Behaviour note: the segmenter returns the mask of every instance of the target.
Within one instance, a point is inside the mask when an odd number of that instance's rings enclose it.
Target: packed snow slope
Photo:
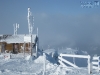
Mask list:
[[[46,56],[45,64],[46,68],[45,75],[89,75],[87,69],[87,67],[83,67],[79,69],[76,69],[72,67],[66,68],[67,67],[62,67],[62,66],[57,64],[57,59],[56,61],[54,57],[53,57],[54,55],[58,56],[59,54],[58,52],[58,55],[56,55],[58,51],[57,51],[53,49],[48,49],[50,50],[40,51],[38,52],[38,56],[37,58],[33,56],[32,58],[30,55],[27,54],[24,58],[23,54],[14,54],[14,55],[12,54],[10,59],[4,59],[4,55],[6,54],[1,54],[0,57],[0,75],[43,75],[44,69],[43,70],[44,66],[44,62],[43,64],[44,60],[43,53],[44,51]],[[100,73],[98,73],[94,71],[92,75],[100,75]],[[53,51],[50,51],[51,50]]]

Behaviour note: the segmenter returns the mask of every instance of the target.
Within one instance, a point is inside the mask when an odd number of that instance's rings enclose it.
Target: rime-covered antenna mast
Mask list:
[[[17,31],[19,27],[19,24],[15,23],[17,24],[13,24],[14,28],[14,35],[17,35]]]
[[[32,34],[33,30],[33,29],[34,21],[33,23],[34,19],[34,18],[31,11],[30,12],[30,8],[28,8],[28,22],[29,34]]]

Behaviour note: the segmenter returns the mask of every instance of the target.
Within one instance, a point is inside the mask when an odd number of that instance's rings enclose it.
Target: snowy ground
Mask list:
[[[44,72],[43,68],[44,66],[43,61],[44,63],[43,57],[44,59],[43,55],[41,55],[37,58],[31,57],[29,55],[26,57],[25,55],[25,57],[21,54],[19,54],[15,55],[16,58],[12,58],[15,56],[13,55],[12,55],[13,57],[10,59],[4,59],[4,54],[1,54],[0,57],[0,75],[43,75],[43,70]],[[89,75],[88,72],[87,67],[82,67],[79,69],[78,69],[71,67],[67,68],[65,67],[60,66],[62,65],[57,65],[57,64],[54,58],[51,57],[53,56],[46,54],[46,70],[45,75]],[[100,75],[100,73],[99,73],[95,71],[93,71],[92,75]]]

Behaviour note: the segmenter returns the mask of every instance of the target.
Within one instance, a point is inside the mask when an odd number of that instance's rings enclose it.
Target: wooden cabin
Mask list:
[[[31,47],[30,46],[32,46],[33,50],[33,52],[36,52],[36,45],[38,41],[38,38],[36,34],[35,34],[31,36],[32,38],[31,42],[29,41],[30,42],[24,40],[26,39],[23,38],[30,36],[29,34],[25,35],[24,34],[22,35],[0,35],[0,53],[5,53],[6,50],[6,52],[10,52],[14,53],[14,54],[23,52],[23,50],[26,52],[30,52],[31,51]],[[27,38],[27,40],[28,40],[28,39]],[[31,44],[32,44],[33,45],[31,45]]]

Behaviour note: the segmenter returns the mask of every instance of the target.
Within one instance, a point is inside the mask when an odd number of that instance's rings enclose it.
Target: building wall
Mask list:
[[[13,51],[13,44],[7,44],[6,42],[5,46],[5,50],[11,51],[12,49]]]
[[[0,48],[1,46],[0,50],[3,54],[5,51],[5,42],[0,42]]]
[[[14,44],[16,43],[11,43],[9,44],[5,42],[0,42],[0,52],[2,52],[2,44],[4,44],[4,48],[5,50],[3,51],[8,50],[8,52],[11,51],[13,52],[14,50]],[[23,51],[22,50],[21,46],[24,47],[24,43],[17,43],[18,51],[19,53]],[[30,50],[29,47],[30,49],[30,43],[26,43],[25,46],[25,52],[28,52],[29,54]]]

